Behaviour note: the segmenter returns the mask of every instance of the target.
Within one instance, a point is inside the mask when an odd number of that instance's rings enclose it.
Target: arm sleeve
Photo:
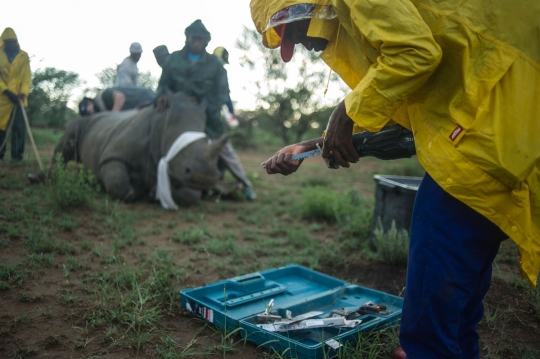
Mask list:
[[[226,103],[228,109],[231,114],[234,115],[234,107],[231,99],[230,96],[229,97]]]
[[[226,104],[226,103],[229,98],[229,91],[227,73],[225,69],[220,65],[214,81],[213,91],[207,96],[208,106],[207,112],[212,113],[220,112],[222,105]]]
[[[21,73],[21,77],[20,94],[24,94],[25,95],[25,99],[28,97],[31,85],[31,71],[29,59],[27,55],[26,56],[25,60],[24,58],[24,63],[22,67]]]
[[[158,83],[158,87],[156,91],[155,101],[156,100],[157,102],[157,99],[165,94],[165,89],[167,86],[169,80],[170,74],[169,61],[168,61],[163,65],[162,69],[162,73]]]
[[[350,13],[352,26],[356,28],[367,41],[381,53],[376,62],[370,67],[366,75],[352,92],[347,95],[345,102],[347,113],[357,125],[370,131],[378,131],[387,124],[390,118],[402,103],[416,91],[420,88],[436,69],[442,57],[442,51],[434,39],[431,31],[410,0],[355,0]]]

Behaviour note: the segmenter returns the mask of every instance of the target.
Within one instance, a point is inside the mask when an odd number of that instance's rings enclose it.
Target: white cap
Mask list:
[[[130,53],[138,54],[142,53],[142,47],[139,42],[135,42],[131,44],[130,49]]]

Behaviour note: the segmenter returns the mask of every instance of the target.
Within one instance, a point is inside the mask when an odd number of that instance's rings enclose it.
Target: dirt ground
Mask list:
[[[265,350],[234,337],[226,346],[231,352],[224,354],[223,334],[177,306],[163,313],[145,345],[136,350],[122,340],[131,328],[114,327],[114,321],[89,325],[95,311],[105,305],[96,293],[95,274],[116,273],[124,268],[143,267],[158,249],[169,253],[183,274],[174,291],[200,286],[251,271],[271,268],[276,259],[261,254],[245,234],[247,230],[264,232],[263,236],[277,240],[268,215],[275,216],[278,207],[282,209],[278,218],[284,227],[297,220],[300,226],[318,228],[308,233],[324,248],[338,242],[336,225],[300,219],[288,210],[288,199],[286,190],[293,186],[302,186],[308,178],[319,176],[320,165],[313,160],[306,164],[303,176],[286,182],[284,177],[270,177],[257,172],[257,165],[270,151],[252,153],[240,152],[241,159],[255,181],[259,202],[216,200],[205,201],[202,206],[176,212],[166,212],[154,204],[142,202],[130,205],[118,204],[115,208],[120,217],[111,220],[125,220],[136,234],[111,234],[109,218],[94,208],[76,208],[62,214],[52,211],[53,218],[47,223],[47,215],[34,213],[31,198],[39,198],[39,191],[29,188],[23,178],[31,166],[23,164],[4,167],[0,173],[0,200],[3,204],[0,222],[4,229],[0,234],[6,245],[0,248],[0,262],[6,265],[20,265],[25,267],[26,275],[21,285],[12,284],[0,293],[0,358],[132,358],[185,357],[201,358],[224,357],[246,359],[271,357]],[[487,308],[486,317],[479,327],[483,358],[540,358],[540,317],[537,300],[519,280],[514,248],[508,240],[503,245],[490,290],[485,300]],[[318,271],[360,285],[396,295],[403,295],[406,271],[405,267],[394,267],[352,251],[343,251],[343,260],[333,264],[322,260],[315,267]],[[47,264],[28,251],[28,232],[25,227],[41,220],[43,230],[51,230],[56,240],[73,245],[73,250],[53,252],[54,258]],[[217,238],[225,240],[229,234],[241,255],[211,252],[212,239],[205,248],[172,240],[177,232],[200,227]],[[368,160],[364,166],[336,179],[341,187],[353,187],[366,198],[373,198],[372,173],[385,169],[378,161]],[[175,342],[176,354],[168,356],[156,352],[166,336]],[[60,214],[76,224],[71,226],[55,222]],[[273,206],[273,210],[255,218],[256,213]],[[16,233],[8,233],[9,225],[17,225]],[[107,201],[103,194],[95,200],[101,204]],[[70,269],[66,266],[73,261],[79,263]],[[309,262],[299,264],[311,266]]]

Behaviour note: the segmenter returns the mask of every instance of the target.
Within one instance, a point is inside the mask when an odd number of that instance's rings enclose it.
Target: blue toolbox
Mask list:
[[[347,344],[351,345],[356,341],[359,332],[385,328],[395,324],[401,317],[403,299],[392,295],[348,283],[298,265],[290,265],[280,268],[267,270],[217,282],[198,288],[181,290],[180,295],[182,307],[194,314],[229,332],[242,328],[238,332],[242,337],[261,346],[296,359],[320,359],[333,357]]]

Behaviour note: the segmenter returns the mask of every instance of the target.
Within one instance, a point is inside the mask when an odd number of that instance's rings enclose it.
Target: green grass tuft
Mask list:
[[[406,266],[408,261],[409,237],[407,230],[403,229],[397,230],[394,220],[389,231],[384,231],[380,219],[379,219],[376,228],[373,233],[374,233],[378,256],[381,261],[394,266]]]
[[[58,209],[65,209],[80,206],[89,206],[92,198],[99,189],[97,182],[94,176],[91,172],[86,172],[81,165],[71,166],[64,166],[59,164],[63,162],[59,153],[56,158],[58,164],[53,173],[52,178],[48,181],[50,184],[48,191],[50,201],[53,206]]]

